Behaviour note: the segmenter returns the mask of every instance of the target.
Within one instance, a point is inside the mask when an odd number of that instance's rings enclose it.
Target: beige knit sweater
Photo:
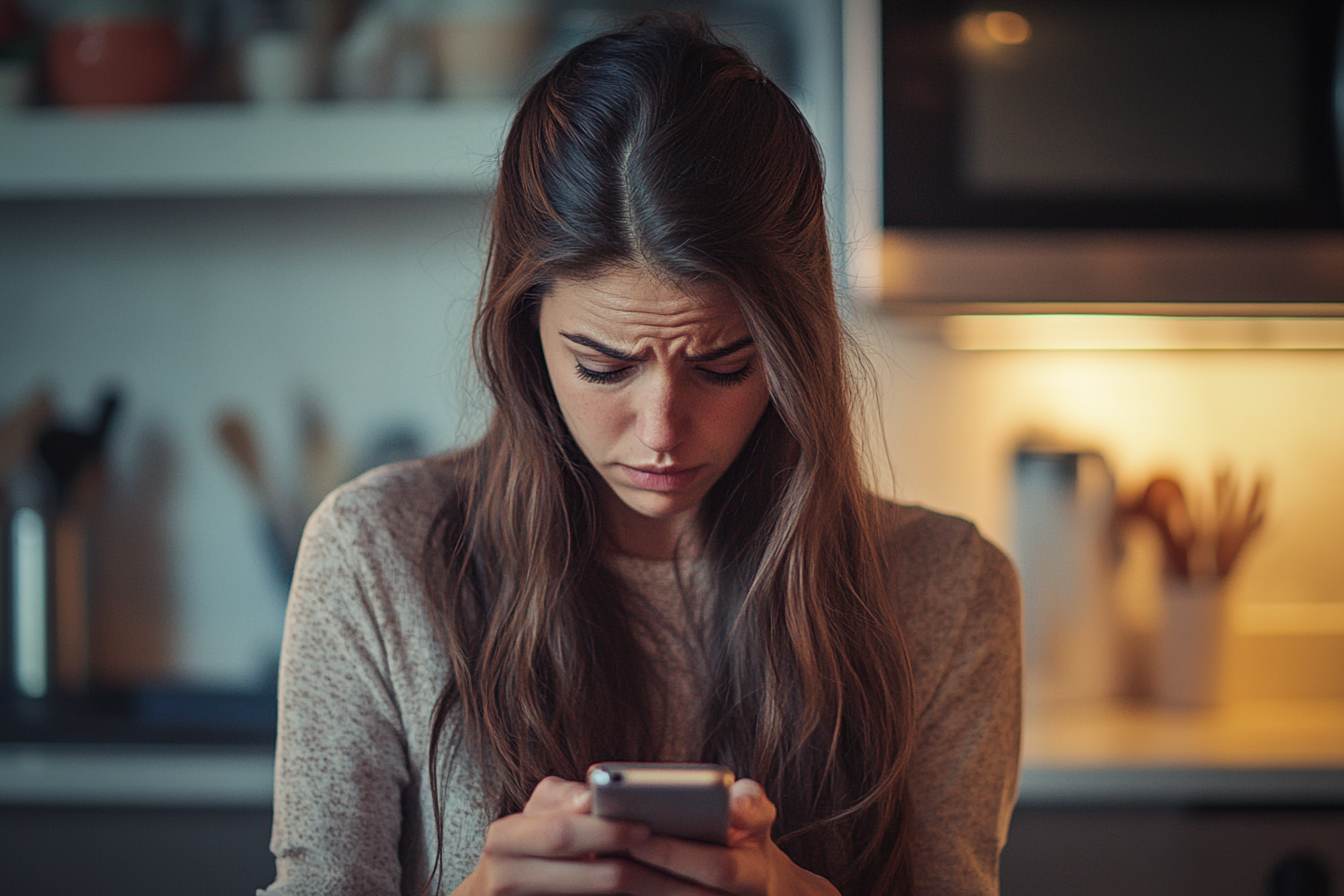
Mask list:
[[[434,856],[434,820],[426,770],[431,712],[447,670],[443,649],[434,634],[418,569],[429,526],[451,482],[448,464],[433,458],[380,468],[335,491],[315,512],[305,531],[288,608],[282,653],[272,852],[276,855],[277,879],[265,892],[273,894],[419,894]],[[1017,787],[1020,726],[1020,597],[1017,579],[1007,559],[963,520],[905,506],[893,509],[890,529],[891,595],[898,604],[913,668],[917,729],[905,822],[911,826],[915,887],[920,894],[996,894],[997,868]],[[468,756],[458,755],[449,765],[444,831],[444,893],[449,892],[472,870],[480,854],[488,819],[481,805],[478,770]],[[656,569],[637,585],[657,580]]]

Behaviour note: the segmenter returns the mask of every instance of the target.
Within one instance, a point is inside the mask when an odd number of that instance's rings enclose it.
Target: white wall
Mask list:
[[[431,450],[463,443],[478,431],[484,415],[472,389],[466,340],[481,261],[479,230],[484,208],[482,199],[325,198],[3,203],[0,211],[0,414],[13,408],[38,384],[50,384],[64,414],[79,422],[90,413],[99,388],[109,380],[125,388],[126,402],[111,439],[111,480],[94,570],[99,630],[94,654],[104,678],[170,677],[202,684],[245,686],[271,674],[285,605],[283,588],[267,564],[254,501],[213,437],[214,418],[226,405],[242,408],[253,418],[277,482],[298,484],[296,401],[305,393],[320,403],[352,461],[385,427],[415,425]]]

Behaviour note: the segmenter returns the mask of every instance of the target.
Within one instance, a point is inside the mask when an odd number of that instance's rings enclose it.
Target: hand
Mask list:
[[[454,896],[524,896],[528,894],[585,894],[618,893],[634,896],[704,896],[706,889],[674,878],[629,859],[611,855],[631,851],[650,840],[649,828],[644,824],[598,818],[590,815],[591,799],[587,786],[549,776],[538,784],[522,812],[496,820],[489,827],[482,855],[475,869],[454,892]]]
[[[711,891],[746,896],[840,896],[829,881],[796,865],[769,838],[777,810],[757,783],[749,779],[739,779],[730,790],[730,827],[727,847],[704,844],[669,837],[653,836],[628,848],[631,857],[691,882],[702,884]]]

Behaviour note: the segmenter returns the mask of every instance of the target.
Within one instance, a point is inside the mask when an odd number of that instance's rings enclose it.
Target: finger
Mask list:
[[[776,816],[776,809],[758,783],[750,779],[743,778],[736,781],[730,788],[729,797],[730,828],[757,836],[768,837]]]
[[[523,857],[576,858],[596,854],[625,852],[647,840],[650,835],[648,826],[637,822],[611,820],[559,811],[549,813],[521,814],[506,817],[492,824],[487,833],[485,852],[495,857]]]
[[[718,891],[735,892],[755,892],[765,884],[765,867],[762,853],[758,850],[738,849],[663,836],[653,836],[643,843],[630,848],[629,853],[632,858],[662,871]]]
[[[559,810],[584,813],[589,812],[591,799],[587,786],[579,782],[569,781],[553,776],[548,776],[538,783],[523,810],[525,814],[554,811]]]
[[[491,870],[491,890],[519,893],[540,892],[555,894],[582,893],[617,893],[632,896],[718,896],[702,886],[670,876],[624,858],[605,858],[590,860],[559,861],[540,859],[522,859]]]

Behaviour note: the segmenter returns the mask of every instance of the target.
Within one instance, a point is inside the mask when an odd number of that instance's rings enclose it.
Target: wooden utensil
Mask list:
[[[1152,521],[1156,527],[1161,538],[1168,567],[1173,574],[1183,579],[1188,578],[1190,573],[1190,553],[1195,541],[1195,530],[1182,488],[1176,480],[1168,476],[1160,476],[1153,479],[1146,488],[1136,508],[1136,512]]]

